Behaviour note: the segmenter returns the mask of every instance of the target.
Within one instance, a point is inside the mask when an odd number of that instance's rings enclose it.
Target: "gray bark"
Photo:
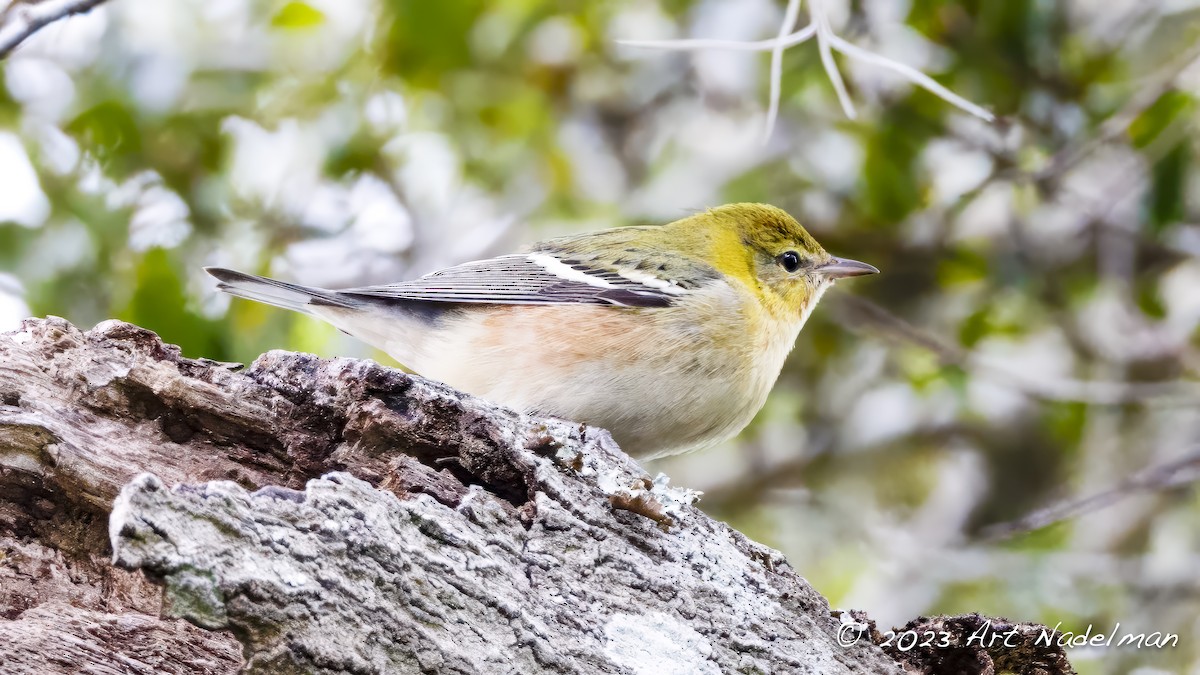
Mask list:
[[[843,622],[777,552],[749,540],[690,505],[691,493],[656,482],[615,446],[606,432],[559,420],[536,420],[375,363],[270,351],[241,373],[234,365],[185,359],[147,330],[109,321],[85,333],[54,318],[28,321],[22,331],[0,336],[0,672],[87,672],[289,672],[634,673],[803,672],[814,673],[991,672],[993,654],[966,646],[953,652],[975,670],[950,670],[946,652],[888,654],[867,636],[848,648],[838,643]],[[1031,651],[1003,667],[1029,673],[1071,672],[1060,651]]]

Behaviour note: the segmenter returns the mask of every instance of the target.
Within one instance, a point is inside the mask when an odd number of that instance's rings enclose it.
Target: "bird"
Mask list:
[[[554,417],[605,428],[628,455],[643,461],[711,447],[735,437],[762,408],[801,330],[822,296],[838,279],[879,273],[872,265],[831,255],[786,211],[766,204],[738,203],[717,207],[662,225],[629,226],[545,240],[520,252],[461,264],[398,283],[334,290],[310,287],[216,267],[205,268],[228,294],[312,315],[384,352],[412,372],[529,415]]]

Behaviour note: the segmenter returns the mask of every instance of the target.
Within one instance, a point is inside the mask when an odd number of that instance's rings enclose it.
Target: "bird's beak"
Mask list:
[[[829,262],[817,267],[817,271],[827,278],[836,279],[880,273],[878,269],[871,265],[853,260],[833,256]]]

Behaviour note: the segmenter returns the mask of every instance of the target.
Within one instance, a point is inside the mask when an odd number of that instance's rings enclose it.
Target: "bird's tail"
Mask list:
[[[232,295],[292,310],[312,314],[312,305],[318,305],[351,308],[356,306],[353,302],[334,291],[294,284],[217,267],[206,267],[205,271],[220,281],[218,289]]]

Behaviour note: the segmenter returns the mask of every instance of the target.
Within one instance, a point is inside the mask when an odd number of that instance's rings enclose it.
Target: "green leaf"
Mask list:
[[[962,322],[959,328],[959,341],[962,346],[972,348],[984,338],[991,334],[992,328],[990,321],[990,307],[984,306],[971,314]]]
[[[1135,119],[1129,128],[1129,136],[1133,145],[1138,148],[1144,148],[1156,139],[1159,135],[1163,131],[1182,115],[1189,114],[1193,107],[1193,101],[1191,96],[1185,93],[1177,91],[1169,91],[1157,99],[1154,103]]]
[[[1087,405],[1076,402],[1048,402],[1042,405],[1042,424],[1050,434],[1053,442],[1063,449],[1065,455],[1067,449],[1077,447],[1083,438],[1087,421]]]
[[[1151,188],[1148,198],[1148,217],[1151,230],[1159,234],[1168,226],[1185,219],[1186,215],[1185,205],[1190,165],[1193,157],[1190,139],[1184,139],[1152,166],[1151,173]]]
[[[386,42],[382,45],[386,69],[418,87],[439,88],[443,85],[442,77],[448,72],[466,68],[472,63],[469,36],[485,6],[481,0],[388,0],[382,4],[391,22]]]
[[[289,2],[272,18],[271,25],[276,28],[289,29],[309,29],[323,24],[325,20],[324,14],[307,4],[300,2]]]
[[[1166,318],[1167,310],[1159,290],[1158,284],[1144,279],[1139,279],[1135,284],[1135,300],[1139,309],[1149,317],[1161,320]]]

